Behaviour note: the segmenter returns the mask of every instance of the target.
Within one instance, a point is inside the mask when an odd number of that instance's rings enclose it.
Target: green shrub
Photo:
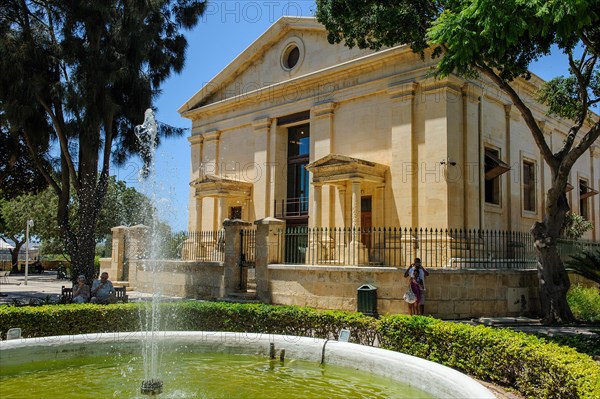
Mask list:
[[[600,293],[598,289],[593,287],[587,288],[577,284],[571,287],[567,295],[567,299],[573,313],[576,318],[583,321],[594,322],[600,321]]]
[[[493,329],[489,327],[446,322],[430,318],[402,316],[398,315],[384,318],[380,321],[379,328],[380,345],[385,348],[414,355],[458,369],[474,377],[516,389],[522,394],[531,398],[600,398],[600,367],[588,356],[579,353],[573,349],[551,343],[547,343],[542,339],[529,335],[504,329]]]
[[[446,322],[427,317],[387,316],[378,320],[361,314],[337,311],[321,311],[308,308],[264,305],[249,305],[188,301],[162,304],[161,330],[178,330],[256,332],[328,338],[336,338],[342,328],[350,329],[353,342],[372,346],[376,340],[385,348],[417,356],[455,368],[477,378],[513,388],[529,398],[600,398],[600,366],[588,356],[578,353],[573,349],[547,342],[533,336],[501,329]],[[0,307],[0,331],[3,335],[10,327],[21,327],[23,335],[27,337],[119,331],[138,331],[145,322],[145,309],[150,304],[130,303],[111,305],[71,305],[28,307]]]

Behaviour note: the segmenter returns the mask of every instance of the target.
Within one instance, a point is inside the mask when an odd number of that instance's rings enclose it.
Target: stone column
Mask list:
[[[225,230],[225,244],[224,267],[224,286],[225,294],[236,292],[240,292],[241,270],[241,245],[242,245],[240,232],[243,228],[251,225],[251,222],[243,221],[238,219],[234,220],[225,219],[223,222],[223,226]]]
[[[271,303],[271,299],[270,276],[268,268],[269,264],[283,263],[285,221],[270,217],[253,222],[257,226],[256,237],[256,252],[255,267],[256,293],[259,299],[265,303]]]
[[[149,234],[149,227],[142,225],[138,225],[128,228],[126,236],[126,259],[128,266],[129,286],[141,287],[143,286],[142,282],[138,282],[137,273],[137,266],[143,266],[143,262],[151,256],[151,244]]]
[[[203,230],[202,217],[202,213],[203,197],[196,197],[195,200],[196,220],[195,229],[190,231],[195,231],[199,232]]]
[[[125,256],[125,235],[128,228],[124,226],[119,226],[111,228],[112,234],[112,250],[110,266],[108,270],[101,269],[100,272],[108,272],[113,279],[119,280],[123,280],[123,275]]]
[[[221,197],[217,199],[218,206],[217,204],[217,212],[216,230],[220,230],[223,225],[224,219],[228,218],[228,214],[226,217],[226,198],[222,197]]]
[[[191,146],[191,158],[190,173],[191,181],[193,181],[200,178],[202,174],[203,144],[204,139],[202,135],[194,134],[188,140]],[[196,197],[196,189],[192,186],[189,193],[189,204],[190,214],[188,220],[188,231],[198,231],[202,230],[202,225],[201,198]]]

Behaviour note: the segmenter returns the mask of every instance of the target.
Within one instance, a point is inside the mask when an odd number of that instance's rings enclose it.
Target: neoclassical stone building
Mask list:
[[[288,226],[331,227],[369,227],[382,226],[455,227],[525,231],[541,217],[550,176],[531,134],[510,100],[491,84],[452,77],[439,81],[428,76],[432,62],[422,60],[404,45],[375,52],[328,44],[324,27],[312,18],[281,18],[180,108],[179,113],[192,121],[189,231],[218,230],[226,217],[252,221],[270,216],[285,220]],[[568,196],[572,209],[592,221],[595,227],[585,238],[598,239],[600,220],[598,189],[600,185],[600,147],[597,142],[576,164],[571,173]],[[532,99],[542,81],[535,77],[518,83],[517,89],[528,101],[552,148],[559,148],[570,126],[569,122],[547,116],[544,108]]]

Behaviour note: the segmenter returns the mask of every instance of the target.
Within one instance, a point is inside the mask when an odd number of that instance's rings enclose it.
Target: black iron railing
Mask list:
[[[274,200],[274,213],[275,217],[280,218],[295,217],[304,216],[308,215],[308,197],[300,197],[298,198],[291,198],[279,200]]]
[[[344,265],[364,265],[408,267],[417,256],[428,267],[470,268],[481,269],[487,268],[531,269],[536,267],[537,255],[534,249],[532,236],[527,232],[496,231],[459,229],[409,228],[371,228],[367,229],[289,227],[280,232],[279,245],[283,247],[283,263],[293,264]],[[559,249],[565,261],[571,253],[590,247],[600,248],[600,242],[560,240]]]
[[[224,262],[225,238],[225,233],[223,229],[217,231],[183,232],[172,233],[165,236],[164,239],[158,240],[160,248],[156,255],[158,259],[174,259],[189,260]]]
[[[256,227],[251,227],[249,228],[245,228],[240,230],[241,243],[241,261],[244,266],[254,267],[256,258]]]

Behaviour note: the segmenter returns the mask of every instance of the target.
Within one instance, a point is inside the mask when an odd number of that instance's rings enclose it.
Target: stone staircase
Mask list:
[[[256,289],[255,268],[248,269],[248,275],[247,288],[245,292],[232,292],[228,293],[226,297],[217,298],[217,301],[223,302],[236,303],[262,303],[259,299],[256,294]]]

